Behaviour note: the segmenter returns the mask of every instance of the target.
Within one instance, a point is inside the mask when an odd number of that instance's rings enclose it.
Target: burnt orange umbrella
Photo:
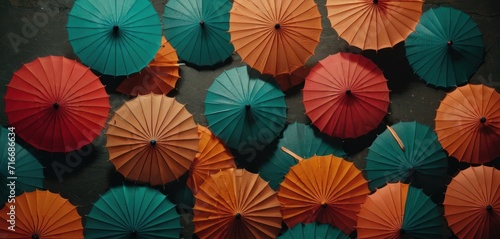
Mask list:
[[[281,148],[300,161],[299,163],[291,168],[281,185],[278,192],[278,198],[281,204],[284,221],[290,229],[298,223],[308,223],[316,221],[323,223],[328,223],[341,229],[344,233],[349,234],[354,231],[354,226],[356,225],[357,215],[369,192],[367,181],[363,178],[362,173],[353,163],[332,155],[322,156],[314,156],[310,159],[304,160],[294,153],[283,147]]]
[[[215,174],[210,175],[200,187],[198,192],[195,196],[196,202],[193,209],[194,213],[194,217],[195,233],[201,238],[227,238],[250,239],[257,238],[261,239],[270,238],[275,238],[281,230],[282,215],[280,211],[280,204],[277,198],[275,191],[270,188],[269,184],[257,175],[249,172],[243,169],[238,169],[230,168]]]
[[[500,238],[500,170],[490,167],[482,166],[468,168],[462,171],[456,176],[452,180],[447,188],[443,204],[447,221],[449,226],[458,238]]]
[[[488,162],[500,156],[500,95],[495,89],[482,85],[475,85],[469,84],[457,88],[453,91],[447,94],[439,106],[435,119],[435,130],[438,136],[439,141],[447,152],[452,156],[461,161],[474,164],[480,164]]]
[[[229,149],[227,149],[220,139],[215,136],[208,128],[198,125],[198,136],[199,138],[198,151],[189,171],[189,176],[187,180],[187,185],[195,195],[197,192],[199,187],[206,179],[210,174],[214,174],[224,169],[231,168],[237,168],[234,162],[234,158]]]
[[[422,13],[423,0],[327,0],[326,7],[331,24],[341,38],[345,39],[349,44],[364,50],[370,49],[375,50],[391,47],[406,39],[408,35],[414,31]]]
[[[180,77],[179,72],[178,56],[175,50],[170,43],[166,41],[165,37],[162,37],[162,44],[155,57],[141,72],[134,74],[122,81],[116,89],[116,91],[133,96],[142,95],[152,92],[156,94],[167,94],[174,89],[177,81]]]
[[[274,77],[274,78],[280,87],[282,91],[286,91],[293,87],[301,84],[304,83],[305,79],[309,73],[310,69],[304,66],[303,66],[296,69],[292,72],[291,73],[281,74]]]
[[[37,190],[32,192],[28,192],[16,197],[14,201],[6,204],[0,211],[0,238],[7,238],[11,239],[22,238],[41,238],[45,239],[68,238],[74,239],[83,238],[83,229],[80,215],[79,215],[75,206],[70,203],[67,199],[63,198],[58,194],[52,193],[48,191],[43,191]]]
[[[256,0],[252,1],[242,0],[235,0],[232,8],[230,12],[230,26],[229,30],[231,37],[231,42],[234,46],[236,51],[248,65],[264,74],[278,75],[285,73],[290,73],[296,69],[304,65],[307,59],[314,54],[315,49],[319,42],[320,36],[322,30],[321,23],[321,17],[316,4],[313,0]]]
[[[119,109],[115,113],[109,122],[107,133],[107,144],[110,160],[119,172],[127,178],[134,181],[147,182],[152,185],[163,185],[178,178],[188,170],[198,150],[198,144],[197,127],[192,116],[185,107],[174,99],[167,96],[152,94],[142,95],[127,102]]]

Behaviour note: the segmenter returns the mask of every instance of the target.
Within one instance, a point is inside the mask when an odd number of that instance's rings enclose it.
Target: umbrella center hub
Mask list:
[[[279,23],[276,23],[274,27],[276,30],[280,29],[281,27]]]
[[[150,141],[150,143],[152,146],[156,145],[157,141],[156,143],[156,139],[155,141],[154,139]]]
[[[39,238],[38,234],[33,234],[31,238],[34,239],[38,239]]]
[[[351,95],[352,91],[351,93],[351,90],[346,90],[346,95]]]
[[[481,117],[480,120],[480,122],[484,124],[485,122],[486,124],[487,119],[485,117]]]
[[[487,205],[486,209],[488,210],[486,211],[492,211],[493,209],[491,205]]]
[[[374,4],[378,4],[379,1],[377,0],[373,0],[373,1]]]
[[[116,36],[119,34],[119,30],[120,30],[119,26],[115,25],[114,27],[113,25],[113,35]]]
[[[236,213],[235,217],[236,219],[240,219],[241,218],[241,214],[240,213]]]
[[[55,109],[59,109],[60,106],[57,102],[53,104],[53,108]]]
[[[251,109],[251,105],[250,104],[246,104],[245,106],[245,110],[247,110],[247,111]]]
[[[453,41],[449,40],[447,43],[448,46],[452,46],[453,45]]]
[[[322,208],[327,208],[328,206],[328,204],[327,203],[323,203],[322,206]]]
[[[203,28],[205,28],[205,23],[202,19],[199,24],[200,24],[201,28],[205,29]]]

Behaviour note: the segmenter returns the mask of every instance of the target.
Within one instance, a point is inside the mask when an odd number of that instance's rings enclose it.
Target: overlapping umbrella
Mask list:
[[[301,223],[288,230],[278,237],[278,239],[307,239],[311,238],[324,239],[349,239],[350,237],[344,233],[339,229],[333,227],[328,224],[323,224],[313,223],[303,224]]]
[[[16,135],[35,147],[42,150],[53,152],[67,152],[79,149],[90,143],[98,136],[105,125],[110,108],[109,97],[98,77],[88,68],[75,61],[59,56],[50,56],[39,58],[26,64],[22,68],[15,72],[7,88],[5,98],[5,109],[9,122],[15,129]]]
[[[286,103],[282,91],[274,84],[258,79],[250,79],[245,66],[227,70],[217,77],[208,89],[205,102],[205,115],[208,121],[209,127],[213,133],[223,141],[228,147],[240,150],[245,150],[250,147],[259,148],[254,145],[264,146],[276,139],[284,127],[286,122]]]
[[[431,8],[422,15],[414,33],[410,34],[405,42],[406,54],[410,64],[417,75],[430,85],[440,88],[447,88],[454,87],[465,84],[484,60],[484,46],[482,38],[482,34],[476,24],[469,15],[459,10],[448,7],[441,7],[437,8]]]
[[[237,238],[241,239],[260,238],[275,238],[280,233],[282,217],[280,210],[280,205],[275,192],[269,187],[267,183],[256,174],[251,173],[243,169],[237,169],[231,168],[209,176],[205,182],[201,185],[198,192],[195,196],[196,200],[194,208],[194,215],[195,233],[201,238]]]
[[[453,91],[447,94],[439,106],[435,119],[435,130],[438,136],[440,142],[449,155],[461,161],[474,164],[480,164],[488,162],[500,156],[500,121],[500,95],[495,89],[482,85],[475,85],[469,84],[457,88]]]
[[[75,53],[85,65],[87,65],[103,74],[118,76],[123,75],[129,75],[140,71],[152,60],[160,47],[162,31],[160,17],[149,0],[78,0],[73,6],[68,16],[67,28],[69,41]]]
[[[127,178],[135,181],[146,182],[152,185],[162,185],[178,178],[188,170],[198,150],[198,141],[197,128],[192,116],[183,105],[177,102],[174,98],[170,98],[164,95],[160,95],[152,94],[139,96],[127,102],[119,109],[115,113],[109,122],[107,133],[107,144],[110,160],[119,172]]]
[[[84,239],[83,230],[81,218],[77,211],[77,208],[66,199],[57,194],[47,191],[36,190],[32,192],[27,192],[16,197],[14,201],[6,204],[0,211],[0,237],[12,239],[31,238],[46,238],[50,239],[61,238]]]
[[[359,54],[343,53],[342,52],[329,56],[321,61],[315,66],[314,66],[306,79],[303,91],[303,101],[307,116],[311,119],[313,124],[321,130],[322,132],[335,137],[344,138],[356,138],[366,134],[378,126],[387,113],[389,102],[389,90],[387,86],[387,81],[382,72],[373,62]]]
[[[198,66],[211,66],[225,61],[234,51],[234,46],[230,43],[229,26],[229,12],[232,6],[232,2],[225,0],[172,0],[167,2],[163,15],[164,31],[165,36],[177,51],[181,59]]]
[[[392,47],[398,43],[404,41],[408,35],[414,31],[422,12],[423,0],[339,0],[327,0],[326,5],[328,16],[332,26],[336,31],[340,37],[347,41],[351,45],[355,46],[363,50],[379,50],[385,48]]]
[[[315,49],[318,44],[322,28],[321,25],[321,17],[316,4],[313,0],[257,0],[253,1],[239,0],[235,0],[232,8],[230,12],[230,24],[229,31],[231,36],[231,40],[237,52],[246,63],[263,74],[277,75],[285,73],[291,73],[296,69],[303,66],[307,59],[314,54]]]
[[[103,239],[114,238],[142,238],[146,239],[167,238],[179,238],[181,229],[179,217],[173,204],[162,194],[158,191],[144,186],[124,186],[112,188],[104,194],[94,204],[87,217],[85,225],[85,238]]]
[[[500,171],[492,167],[481,166],[470,167],[462,171],[452,179],[446,190],[445,198],[443,203],[445,216],[449,226],[458,238],[500,238],[500,233],[499,229],[500,225]]]
[[[371,190],[382,187],[388,182],[410,182],[421,185],[432,184],[444,185],[447,179],[447,156],[439,142],[437,136],[433,130],[427,126],[416,122],[401,122],[392,126],[377,137],[370,147],[366,159],[366,176],[369,181],[369,185]]]
[[[283,92],[284,92],[292,88],[305,82],[305,79],[309,73],[310,69],[304,66],[303,66],[296,69],[290,73],[286,73],[274,76],[274,78],[280,87]]]

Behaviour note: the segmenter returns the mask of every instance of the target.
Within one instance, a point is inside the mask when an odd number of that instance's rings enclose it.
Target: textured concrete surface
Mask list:
[[[353,161],[360,169],[364,168],[364,158],[370,145],[378,134],[384,130],[384,124],[392,124],[402,121],[417,121],[434,128],[435,111],[446,92],[429,87],[414,74],[406,59],[403,42],[390,49],[385,49],[378,51],[362,51],[350,46],[335,33],[326,17],[325,0],[316,0],[321,14],[323,30],[320,43],[316,49],[315,55],[308,60],[307,66],[313,66],[317,61],[340,51],[360,53],[371,59],[383,70],[391,90],[391,102],[389,113],[382,124],[374,131],[357,139],[344,141],[344,148],[349,154],[347,159]],[[0,0],[0,97],[4,97],[7,84],[15,71],[25,63],[32,61],[37,57],[51,55],[60,55],[77,60],[67,39],[66,20],[74,0]],[[69,154],[59,154],[37,151],[27,145],[45,166],[45,188],[53,192],[57,192],[77,206],[79,213],[84,217],[90,210],[94,201],[110,187],[124,183],[123,177],[115,171],[113,165],[107,161],[108,155],[104,146],[106,139],[102,134],[90,145]],[[428,0],[424,5],[424,11],[431,7],[444,6],[451,6],[470,14],[481,30],[486,48],[485,62],[472,77],[470,82],[486,84],[500,90],[500,68],[498,64],[500,35],[497,29],[500,22],[500,5],[494,0]],[[203,103],[207,89],[215,78],[224,70],[243,65],[239,56],[235,53],[231,60],[216,69],[204,70],[197,70],[188,66],[182,66],[176,91],[171,94],[180,102],[186,104],[187,109],[193,114],[196,122],[206,126]],[[302,102],[301,85],[285,93],[288,107],[288,122],[310,123],[309,119],[305,116]],[[121,79],[103,76],[102,80],[110,97],[112,109],[109,116],[129,98],[114,91]],[[264,151],[253,160],[242,160],[243,156],[236,152],[238,167],[244,167],[255,172],[259,164],[269,155]],[[182,223],[187,225],[183,232],[186,239],[191,237],[193,226],[190,222],[189,202],[182,203],[178,212],[183,212]],[[167,185],[160,189],[172,199],[182,184],[181,179],[180,182]],[[436,203],[443,201],[443,188],[435,188],[430,184],[428,192]],[[468,165],[456,163],[456,159],[449,159],[450,165],[449,176],[454,175],[459,168],[464,168]],[[0,102],[0,125],[8,125],[3,98]],[[163,15],[163,7],[167,0],[152,1],[159,14]],[[443,228],[443,238],[452,238],[452,233],[447,228]]]

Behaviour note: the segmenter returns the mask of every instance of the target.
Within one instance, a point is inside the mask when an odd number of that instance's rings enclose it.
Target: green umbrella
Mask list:
[[[309,223],[305,224],[301,223],[288,230],[278,237],[278,239],[307,239],[311,238],[330,239],[349,239],[350,237],[337,228],[335,228],[328,224]]]
[[[259,173],[264,180],[269,181],[270,186],[275,190],[277,190],[280,184],[284,179],[285,175],[289,172],[290,168],[299,162],[289,154],[280,149],[284,146],[286,148],[303,158],[307,159],[315,155],[322,156],[332,154],[339,157],[344,157],[345,153],[340,142],[335,142],[321,133],[314,127],[297,122],[287,126],[287,127],[283,133],[283,137],[279,139],[278,145],[269,160],[264,163],[260,166]]]
[[[407,57],[413,69],[419,77],[429,84],[439,88],[447,88],[454,87],[465,84],[484,60],[484,47],[482,38],[482,34],[474,21],[468,15],[461,11],[448,7],[430,8],[420,17],[420,23],[416,26],[416,30],[408,36],[405,44]]]
[[[140,71],[154,58],[161,44],[162,31],[160,18],[149,0],[80,0],[75,2],[69,14],[67,23],[68,37],[75,53],[84,64],[101,73],[109,75],[129,75]]]
[[[234,46],[230,43],[229,26],[229,12],[232,6],[232,2],[225,0],[171,0],[166,3],[163,16],[164,28],[164,34],[167,39],[177,51],[179,58],[195,65],[200,66],[211,66],[218,63],[224,62],[234,51]]]
[[[215,135],[221,139],[230,148],[237,149],[243,153],[248,150],[262,150],[264,146],[276,139],[285,126],[286,120],[286,105],[284,95],[277,85],[258,79],[250,79],[246,66],[234,68],[226,71],[219,75],[208,89],[205,102],[205,115],[208,121],[209,127]]]
[[[85,227],[85,238],[100,238],[104,239],[119,238],[142,238],[146,239],[167,238],[179,238],[181,229],[179,217],[176,211],[175,205],[168,200],[166,196],[162,194],[157,190],[143,186],[128,186],[125,185],[113,188],[106,192],[99,200],[95,202],[91,210],[87,216]]]
[[[377,137],[370,147],[366,159],[366,165],[365,169],[367,178],[369,181],[369,186],[371,190],[384,186],[388,182],[399,182],[397,181],[410,182],[421,185],[432,184],[442,184],[444,187],[447,176],[447,156],[439,142],[436,133],[428,126],[415,122],[401,122],[391,126],[394,136],[389,128]],[[399,145],[396,138],[400,139],[402,145]]]
[[[20,145],[15,142],[15,130],[11,131],[1,126],[0,133],[0,182],[2,186],[0,188],[0,196],[1,204],[7,202],[10,198],[11,189],[10,185],[12,181],[15,181],[13,188],[15,187],[15,195],[17,196],[25,192],[31,192],[38,188],[43,188],[44,175],[43,171],[43,167],[34,156]],[[15,148],[15,152],[11,150]]]

